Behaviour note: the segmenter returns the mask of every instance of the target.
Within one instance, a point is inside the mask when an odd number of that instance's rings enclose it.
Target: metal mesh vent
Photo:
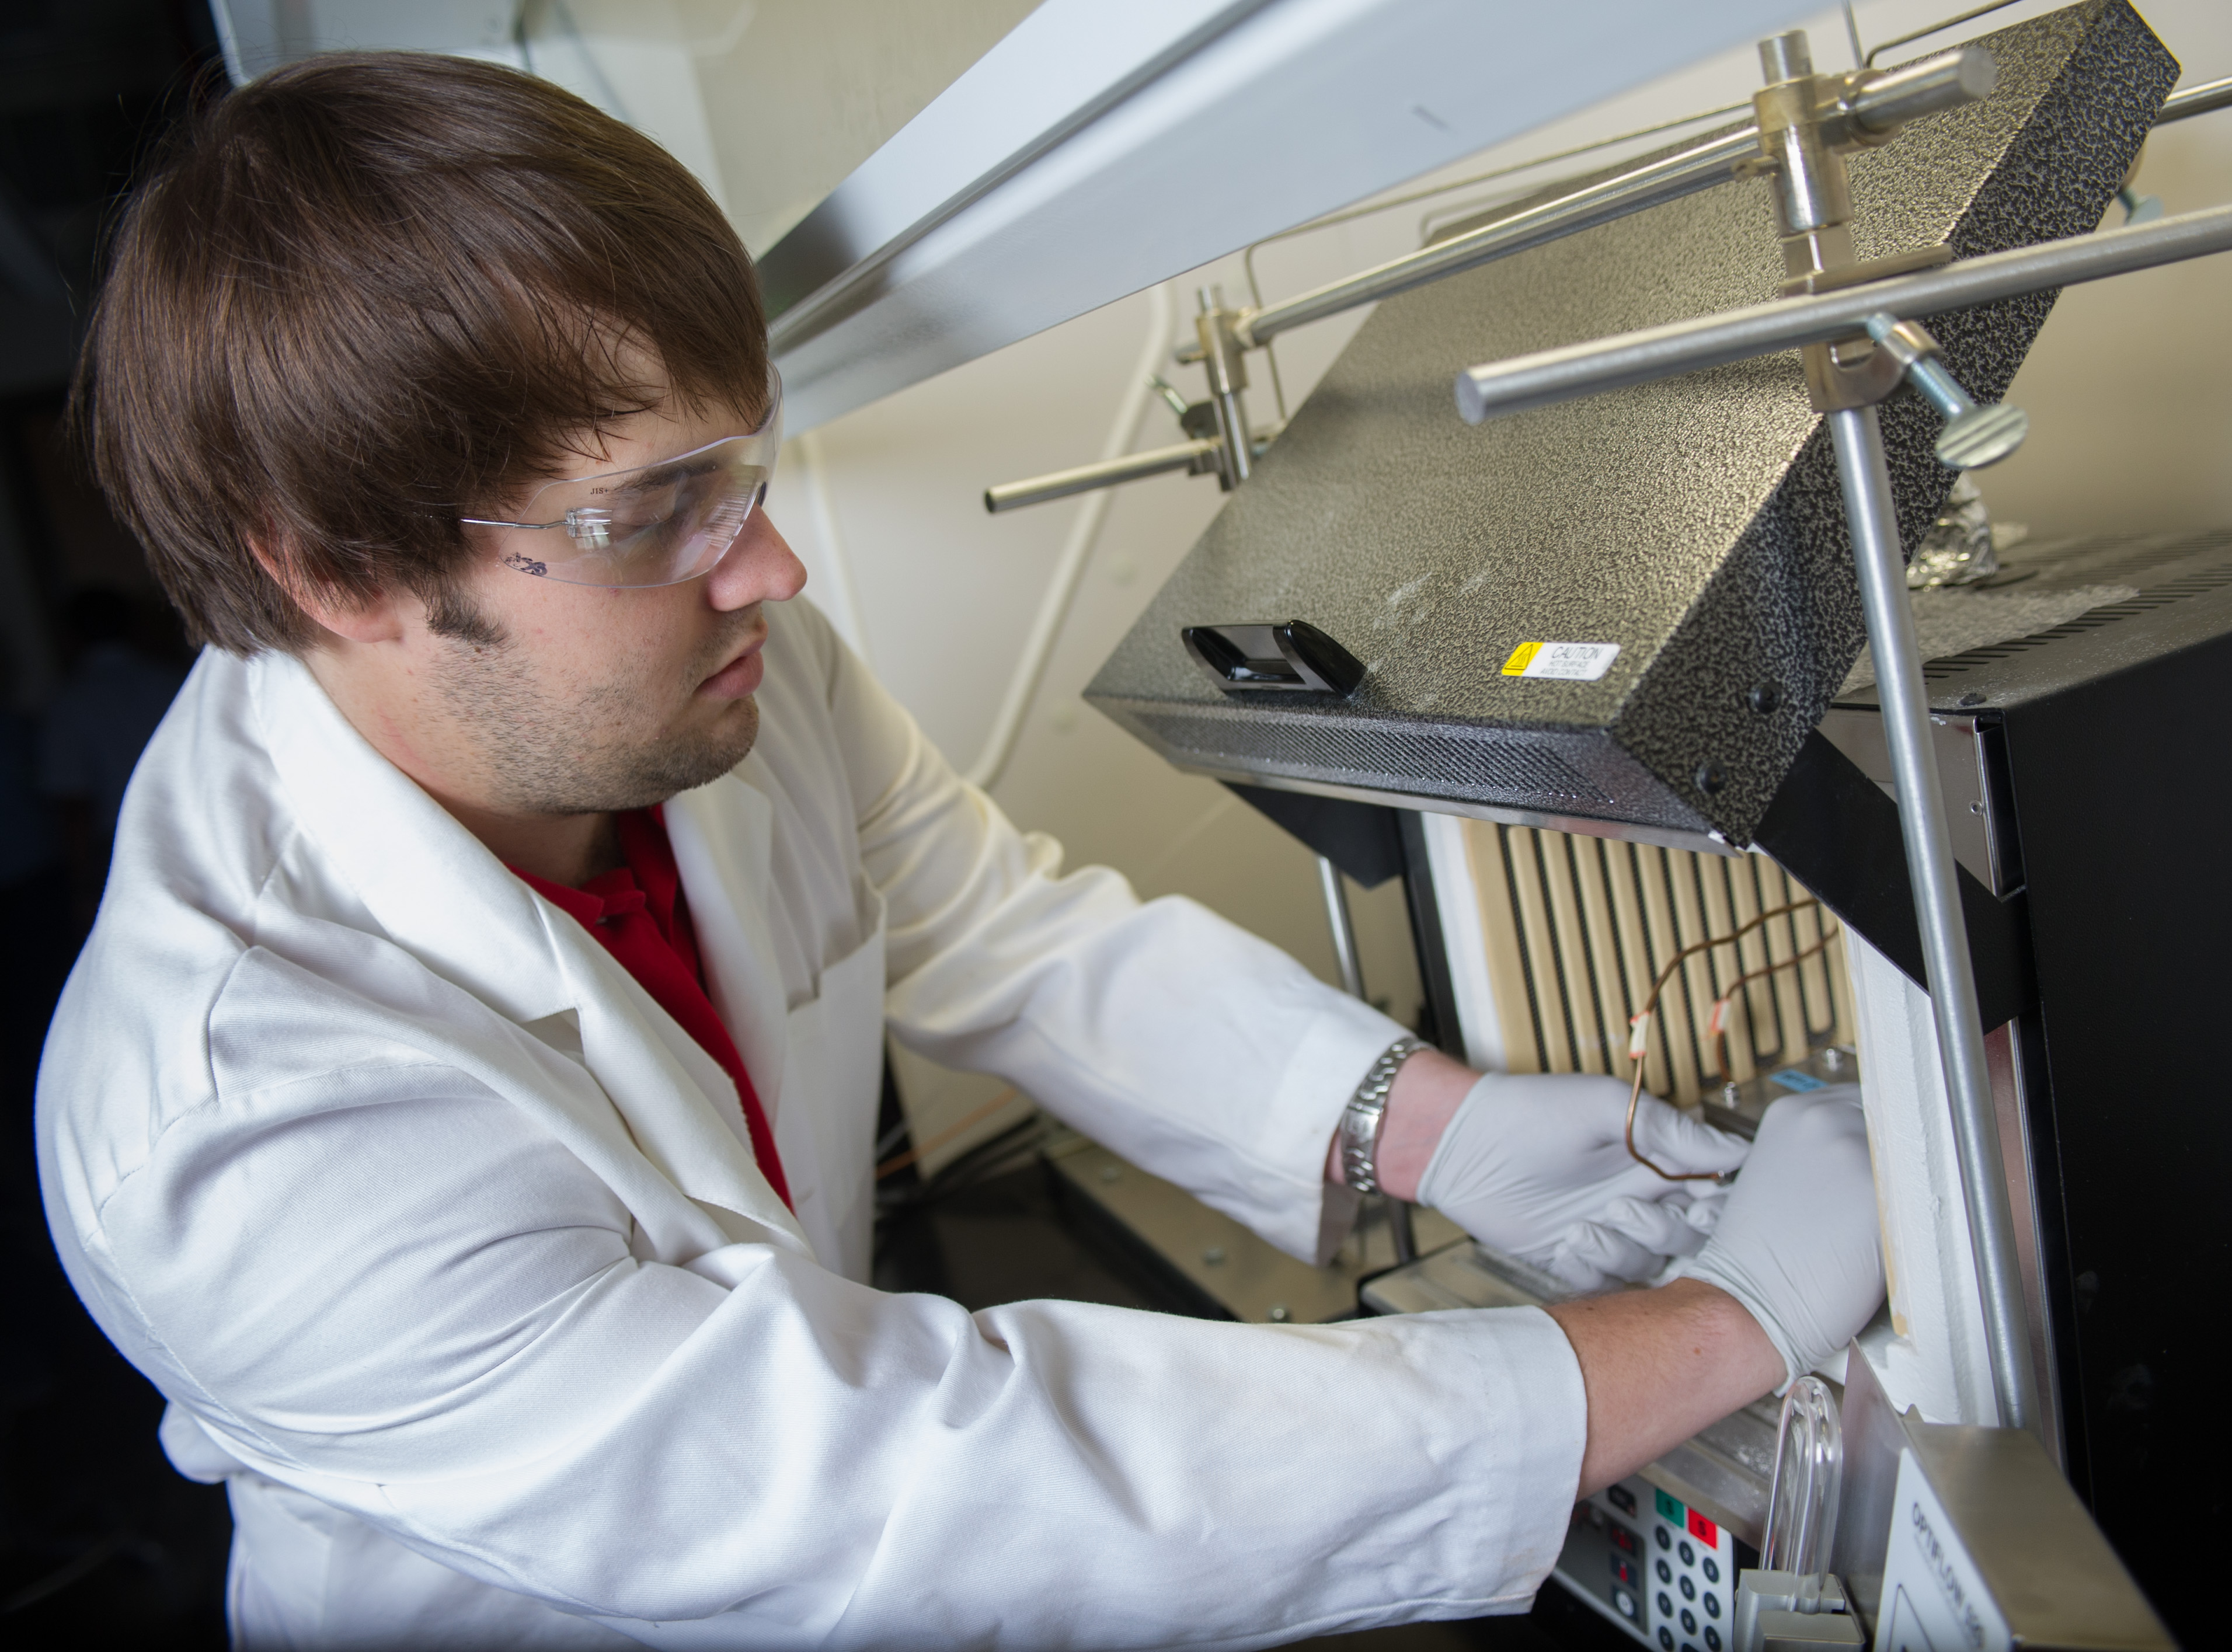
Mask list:
[[[1274,721],[1267,718],[1196,717],[1143,711],[1139,721],[1172,748],[1208,758],[1275,765],[1285,770],[1313,771],[1325,778],[1409,791],[1427,784],[1444,795],[1537,798],[1567,802],[1609,803],[1610,798],[1551,751],[1509,741],[1372,723]]]
[[[2232,547],[2232,531],[2213,530],[2191,535],[2157,534],[2061,541],[2033,549],[2026,546],[2016,568],[2039,577],[2041,589],[2067,585],[2132,583],[2141,587],[2133,598],[2092,610],[2043,632],[1926,662],[1923,674],[1926,681],[1941,682],[1971,669],[1981,667],[2232,585],[2232,560],[2196,560]],[[2174,577],[2149,580],[2148,575],[2183,566],[2185,571]]]

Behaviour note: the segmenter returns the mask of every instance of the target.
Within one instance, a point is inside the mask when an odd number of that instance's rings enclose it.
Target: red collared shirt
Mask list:
[[[582,925],[729,1075],[736,1089],[759,1166],[787,1207],[792,1202],[771,1129],[744,1065],[704,986],[702,961],[660,808],[621,813],[615,817],[625,865],[577,888],[561,885],[511,866],[514,874]]]

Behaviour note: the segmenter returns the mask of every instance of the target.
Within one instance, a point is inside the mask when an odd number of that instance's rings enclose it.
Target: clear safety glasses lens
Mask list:
[[[475,525],[533,532],[506,537],[501,559],[504,566],[521,573],[566,583],[613,588],[663,586],[700,578],[721,562],[764,498],[780,448],[782,416],[779,383],[772,409],[759,430],[646,466],[548,483],[536,492],[516,521],[464,518]]]

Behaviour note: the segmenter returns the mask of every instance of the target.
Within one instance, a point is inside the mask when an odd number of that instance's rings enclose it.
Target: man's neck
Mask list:
[[[612,813],[522,817],[483,810],[437,794],[436,800],[507,865],[563,886],[577,887],[624,864],[615,819]]]
[[[458,794],[454,781],[479,766],[470,752],[455,744],[440,726],[413,714],[418,709],[417,696],[397,693],[367,670],[360,651],[337,648],[309,650],[303,662],[341,714],[378,752],[417,784],[506,865],[555,883],[574,888],[624,863],[613,813],[525,813],[497,808]]]

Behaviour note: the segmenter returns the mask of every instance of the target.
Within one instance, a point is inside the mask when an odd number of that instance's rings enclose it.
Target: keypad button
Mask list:
[[[1684,1541],[1678,1546],[1677,1553],[1682,1563],[1685,1567],[1694,1565],[1696,1560],[1696,1553],[1690,1543]]]
[[[1616,1587],[1611,1591],[1613,1603],[1621,1615],[1632,1620],[1638,1617],[1639,1608],[1634,1597],[1623,1589]]]
[[[1722,1652],[1723,1643],[1717,1629],[1709,1624],[1704,1630],[1704,1640],[1709,1652]]]
[[[1664,1557],[1656,1561],[1656,1573],[1661,1584],[1671,1584],[1673,1577],[1671,1567]]]
[[[1671,1548],[1672,1540],[1668,1529],[1662,1525],[1654,1528],[1658,1543],[1662,1551]]]
[[[1671,1597],[1663,1590],[1657,1597],[1657,1603],[1660,1616],[1671,1617],[1675,1610]]]
[[[1658,1629],[1658,1637],[1660,1644],[1666,1652],[1673,1652],[1676,1646],[1675,1638],[1671,1629],[1663,1626]]]
[[[1713,1558],[1708,1556],[1703,1562],[1702,1570],[1708,1583],[1718,1583],[1722,1577],[1717,1561]]]
[[[1694,1601],[1697,1597],[1697,1587],[1692,1578],[1686,1575],[1680,1578],[1679,1583],[1680,1592],[1685,1600]]]
[[[1686,1634],[1695,1635],[1697,1631],[1697,1623],[1694,1614],[1686,1608],[1680,1612],[1680,1621]]]
[[[1633,1494],[1625,1486],[1615,1484],[1606,1488],[1606,1495],[1612,1504],[1622,1512],[1632,1516],[1637,1513],[1637,1501]]]
[[[1708,1617],[1716,1618],[1720,1615],[1721,1606],[1716,1596],[1709,1591],[1704,1596],[1702,1604]]]

